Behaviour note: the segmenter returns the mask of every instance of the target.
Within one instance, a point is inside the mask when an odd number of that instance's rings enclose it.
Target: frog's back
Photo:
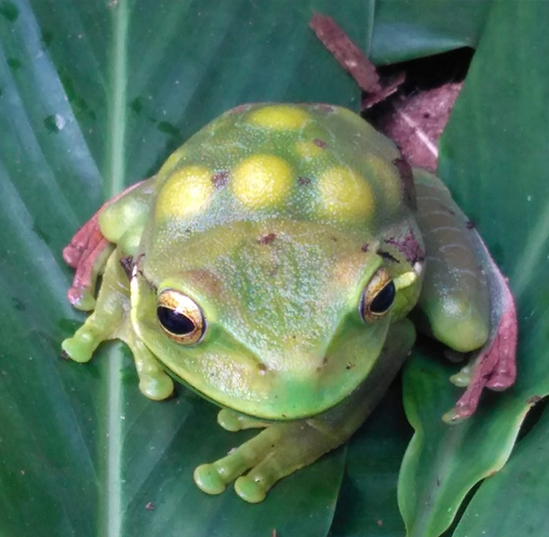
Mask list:
[[[321,104],[288,105],[267,103],[241,106],[227,112],[203,128],[170,157],[159,173],[156,186],[155,221],[160,228],[164,221],[167,226],[196,231],[243,220],[258,221],[272,218],[329,223],[337,228],[374,231],[401,218],[407,194],[398,166],[400,154],[394,144],[351,111],[340,107]]]

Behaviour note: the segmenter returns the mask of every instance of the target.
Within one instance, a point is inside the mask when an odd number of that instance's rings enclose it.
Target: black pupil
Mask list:
[[[157,315],[159,320],[163,327],[171,333],[177,335],[186,335],[192,333],[195,329],[195,324],[190,318],[183,314],[169,308],[161,306],[157,308]]]
[[[392,304],[394,300],[396,291],[393,281],[390,281],[375,297],[372,301],[370,305],[370,312],[380,314],[385,312],[389,309]]]

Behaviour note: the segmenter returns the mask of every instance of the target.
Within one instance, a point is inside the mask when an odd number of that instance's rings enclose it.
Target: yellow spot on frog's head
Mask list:
[[[291,189],[294,177],[293,169],[287,162],[278,156],[266,154],[257,154],[249,157],[240,162],[233,171],[231,179],[231,186],[235,197],[246,206],[253,209],[273,206],[287,197]]]
[[[175,171],[167,180],[160,192],[156,204],[156,218],[160,219],[165,218],[187,218],[203,211],[210,201],[215,189],[212,180],[212,171],[203,166],[192,165],[187,166]]]
[[[390,162],[386,160],[373,155],[368,155],[366,159],[366,164],[371,171],[373,177],[383,190],[387,204],[393,208],[398,208],[402,198],[402,186],[400,178],[396,169]]]
[[[295,130],[301,128],[311,117],[305,110],[295,107],[287,105],[271,105],[259,108],[252,111],[247,115],[246,120],[249,124],[267,129],[278,130]]]
[[[375,206],[374,192],[366,180],[357,172],[347,167],[337,166],[328,169],[320,176],[318,181],[322,211],[327,216],[332,216],[344,220],[368,219],[372,216]]]

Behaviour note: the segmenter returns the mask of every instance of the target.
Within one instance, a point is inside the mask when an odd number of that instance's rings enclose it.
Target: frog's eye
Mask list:
[[[167,335],[176,342],[183,344],[193,344],[198,342],[202,337],[206,329],[206,325],[202,311],[200,308],[192,299],[180,292],[172,289],[165,289],[159,295],[157,301],[157,316],[159,323]]]
[[[396,295],[396,291],[394,283],[386,269],[380,268],[375,274],[364,289],[360,305],[360,312],[363,319],[367,322],[372,322],[385,316],[389,311],[394,301]]]

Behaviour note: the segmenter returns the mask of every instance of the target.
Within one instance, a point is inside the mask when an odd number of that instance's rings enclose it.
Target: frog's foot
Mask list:
[[[139,390],[148,398],[154,400],[161,400],[169,398],[174,392],[174,385],[172,380],[164,371],[154,356],[148,349],[135,335],[128,319],[123,319],[115,312],[106,313],[96,310],[86,321],[84,325],[71,338],[65,339],[62,343],[62,356],[80,363],[88,362],[101,342],[114,337],[113,326],[117,326],[116,337],[122,339],[130,348],[133,354],[139,379]]]
[[[312,463],[321,456],[344,442],[351,434],[341,434],[314,418],[309,420],[299,420],[294,422],[273,424],[253,438],[221,459],[211,464],[204,464],[196,468],[193,478],[200,489],[209,494],[218,494],[224,491],[227,484],[236,479],[234,487],[238,495],[247,502],[256,503],[263,501],[268,491],[277,481],[304,466]]]
[[[236,432],[241,430],[255,428],[263,428],[267,427],[271,424],[228,409],[223,409],[219,411],[217,418],[218,424],[225,429],[232,432]]]
[[[516,308],[512,297],[509,292],[504,309],[497,322],[497,327],[492,334],[488,342],[484,345],[475,358],[456,375],[451,378],[452,382],[458,386],[467,386],[466,390],[452,410],[443,416],[443,420],[449,423],[456,423],[471,416],[477,408],[484,387],[498,391],[506,389],[514,383],[516,375],[516,367],[515,356],[516,352],[517,330]]]

